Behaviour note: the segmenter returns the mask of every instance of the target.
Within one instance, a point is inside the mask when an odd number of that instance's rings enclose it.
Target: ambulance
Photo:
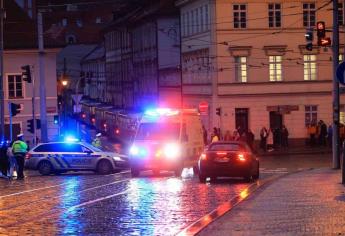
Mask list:
[[[198,158],[204,149],[202,123],[198,111],[194,109],[180,109],[158,108],[159,109],[148,110],[144,113],[139,124],[134,140],[129,152],[130,167],[132,176],[135,177],[139,176],[140,171],[148,170],[152,170],[154,174],[158,174],[162,170],[173,171],[176,176],[180,176],[184,167],[192,167],[197,168]]]

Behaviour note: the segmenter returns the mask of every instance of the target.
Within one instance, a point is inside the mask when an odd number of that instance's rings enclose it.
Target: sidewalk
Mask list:
[[[332,149],[327,147],[318,147],[302,146],[298,146],[298,147],[278,148],[265,152],[261,149],[257,148],[258,155],[261,156],[272,156],[291,155],[299,155],[318,154],[327,154],[332,152]]]
[[[266,186],[264,186],[237,206],[201,231],[198,235],[211,235],[215,236],[226,235],[345,235],[345,188],[341,183],[341,171],[327,168],[323,168],[291,174],[281,178]]]

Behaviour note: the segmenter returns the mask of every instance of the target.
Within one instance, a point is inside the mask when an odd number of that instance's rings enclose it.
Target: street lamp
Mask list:
[[[61,82],[64,88],[65,87],[68,85],[68,80],[62,80],[62,82]]]

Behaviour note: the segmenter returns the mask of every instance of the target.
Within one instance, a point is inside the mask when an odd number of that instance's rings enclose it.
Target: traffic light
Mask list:
[[[59,115],[54,115],[54,124],[58,124],[59,122]]]
[[[306,33],[305,34],[305,38],[307,43],[306,44],[306,48],[308,51],[312,51],[313,47],[313,29],[308,29]]]
[[[33,119],[29,119],[31,120],[27,120],[27,128],[28,132],[33,133],[34,133],[34,126]]]
[[[32,82],[31,73],[30,65],[24,65],[26,66],[22,66],[21,69],[23,70],[22,73],[22,80],[27,82],[30,83]]]
[[[325,38],[326,34],[325,23],[326,22],[320,21],[318,22],[317,23],[317,35],[318,39],[323,38]]]
[[[217,107],[219,108],[216,108],[216,115],[221,116],[221,107]]]
[[[10,113],[12,117],[18,115],[16,114],[20,113],[20,108],[21,108],[20,104],[10,103]]]
[[[320,21],[318,22],[317,23],[317,32],[318,42],[318,46],[327,46],[331,45],[331,40],[328,36],[326,39],[326,31],[325,22],[321,21]]]
[[[81,118],[84,119],[86,118],[86,114],[85,113],[81,113]]]

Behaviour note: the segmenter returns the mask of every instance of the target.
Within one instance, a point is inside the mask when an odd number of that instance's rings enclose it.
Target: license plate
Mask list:
[[[216,158],[215,161],[218,162],[229,162],[230,159],[226,157],[222,157],[224,158]]]

